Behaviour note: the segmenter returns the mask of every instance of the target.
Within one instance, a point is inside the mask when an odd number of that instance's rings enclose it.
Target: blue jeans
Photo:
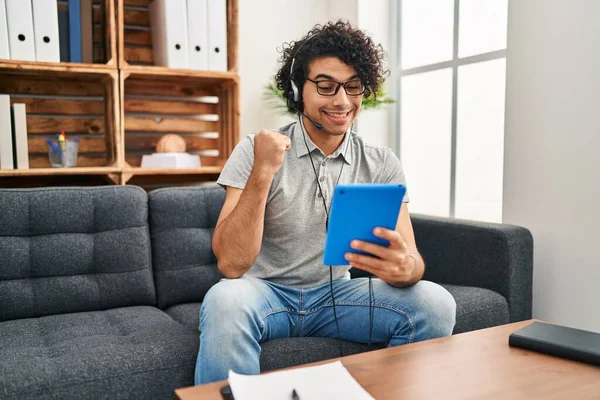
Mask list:
[[[329,283],[314,287],[302,289],[285,286],[254,278],[244,276],[239,279],[223,279],[208,291],[200,311],[200,347],[196,365],[195,384],[201,384],[227,379],[229,370],[244,374],[260,374],[259,358],[261,349],[260,343],[277,338],[311,336],[316,337],[339,338],[333,314]],[[374,311],[372,333],[372,342],[387,342],[389,347],[450,335],[455,324],[456,304],[454,299],[443,287],[428,281],[421,281],[408,288],[395,288],[373,277]],[[349,341],[367,343],[369,336],[369,297],[368,278],[340,279],[333,283],[337,316],[342,338]]]

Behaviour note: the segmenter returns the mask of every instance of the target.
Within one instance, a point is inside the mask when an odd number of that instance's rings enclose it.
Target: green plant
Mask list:
[[[283,96],[282,91],[278,89],[274,81],[272,81],[264,87],[263,100],[278,113],[282,115],[291,114],[287,108],[286,102]],[[377,91],[376,95],[372,94],[368,97],[364,97],[362,103],[362,110],[378,109],[384,105],[394,103],[396,101],[388,97],[382,84]]]

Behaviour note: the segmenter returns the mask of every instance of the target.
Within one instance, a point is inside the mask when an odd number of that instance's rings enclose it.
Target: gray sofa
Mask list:
[[[171,399],[175,388],[192,385],[198,344],[198,313],[206,291],[221,278],[211,248],[211,235],[224,199],[224,190],[218,186],[160,189],[147,194],[141,188],[129,186],[109,187],[17,189],[0,190],[0,398],[17,399],[124,398]],[[457,319],[455,333],[463,332],[530,318],[532,299],[532,239],[529,231],[520,227],[414,216],[413,221],[418,243],[428,266],[425,278],[443,284],[457,299]],[[340,356],[338,340],[318,338],[278,339],[262,344],[261,369],[267,370]],[[366,351],[367,345],[343,342],[344,354]]]

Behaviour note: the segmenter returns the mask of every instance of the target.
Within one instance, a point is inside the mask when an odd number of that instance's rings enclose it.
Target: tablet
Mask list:
[[[403,184],[347,184],[336,186],[332,201],[323,261],[326,266],[346,266],[350,264],[345,258],[345,253],[350,252],[362,254],[368,254],[350,247],[351,240],[356,239],[382,245],[389,246],[389,241],[376,237],[373,233],[375,226],[395,230],[406,188]]]

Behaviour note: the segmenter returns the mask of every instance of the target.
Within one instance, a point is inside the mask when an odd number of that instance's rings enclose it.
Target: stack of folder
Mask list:
[[[93,63],[93,26],[92,13],[93,7],[92,0],[68,0],[68,11],[59,10],[57,0],[0,0],[0,59],[7,59],[31,61]]]
[[[10,96],[6,95],[0,95],[0,169],[29,169],[29,160],[27,136],[26,109],[26,104],[10,104]]]
[[[150,6],[150,11],[154,61],[155,65],[168,67],[201,70],[227,71],[227,5],[226,0],[154,0]]]

